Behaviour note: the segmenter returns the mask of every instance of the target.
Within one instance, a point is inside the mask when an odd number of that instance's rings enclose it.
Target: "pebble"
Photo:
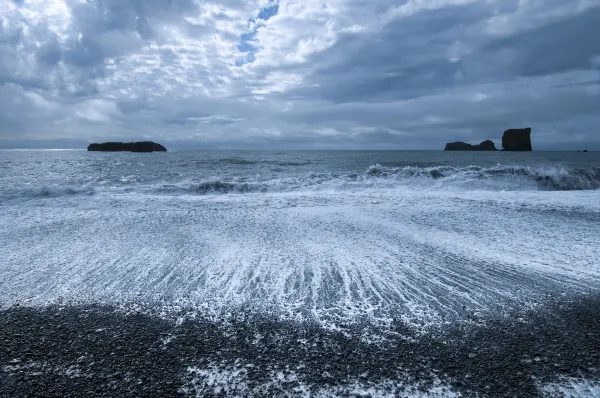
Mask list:
[[[160,395],[165,396],[187,395],[192,377],[186,377],[187,367],[194,366],[223,374],[243,368],[247,386],[267,385],[258,395],[277,396],[286,391],[302,394],[312,388],[348,388],[348,381],[361,381],[365,389],[379,382],[390,380],[417,386],[426,393],[437,378],[450,383],[452,390],[466,396],[488,396],[499,391],[511,397],[534,397],[539,393],[533,379],[551,383],[561,376],[600,377],[597,364],[600,345],[600,297],[592,298],[565,307],[519,317],[528,322],[496,322],[488,326],[458,327],[441,330],[439,336],[410,336],[410,330],[404,328],[402,334],[412,338],[388,338],[388,345],[366,344],[361,341],[361,331],[340,333],[326,332],[315,326],[292,324],[251,315],[231,327],[198,320],[184,322],[177,326],[161,319],[138,315],[126,316],[108,307],[68,307],[61,310],[58,318],[56,309],[8,308],[0,312],[0,365],[45,364],[46,368],[23,366],[8,376],[0,374],[0,396],[32,396],[34,389],[39,395],[59,396],[64,390],[75,396],[105,395],[136,396]],[[270,386],[268,369],[284,375],[294,374],[294,382],[282,380]],[[78,377],[59,376],[48,369],[68,369],[77,368]],[[160,336],[175,335],[179,336],[164,350]],[[193,395],[207,395],[214,390],[207,383],[206,390],[193,391]],[[465,361],[465,352],[471,360],[485,353],[485,360]],[[370,397],[370,394],[354,390],[355,397]],[[262,337],[259,343],[251,343],[259,332]],[[1,382],[10,376],[11,383]],[[297,385],[308,386],[299,391]]]

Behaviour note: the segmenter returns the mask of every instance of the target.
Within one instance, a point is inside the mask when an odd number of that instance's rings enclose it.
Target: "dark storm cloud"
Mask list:
[[[366,101],[371,100],[408,98],[445,89],[455,83],[455,75],[463,69],[460,64],[449,59],[448,50],[455,42],[470,35],[460,27],[470,26],[486,17],[490,17],[491,10],[481,5],[464,5],[424,11],[391,22],[377,34],[345,35],[336,44],[326,51],[326,57],[319,53],[312,56],[317,65],[311,78],[320,83],[319,89],[324,97],[336,102]]]
[[[600,35],[600,6],[585,11],[570,17],[536,28],[522,32],[490,42],[482,51],[491,59],[499,59],[504,55],[509,58],[506,66],[509,72],[515,75],[526,76],[533,76],[553,74],[575,70],[584,70],[590,68],[590,60],[595,56],[600,55],[600,40],[595,39]]]
[[[347,0],[329,3],[318,0],[224,0],[212,2],[148,0],[28,0],[8,3],[0,13],[0,147],[76,145],[90,140],[152,138],[183,147],[276,148],[441,148],[446,141],[496,139],[507,127],[532,126],[539,148],[566,148],[570,142],[591,148],[599,144],[595,127],[600,121],[600,45],[599,38],[600,2],[589,1],[445,0]]]

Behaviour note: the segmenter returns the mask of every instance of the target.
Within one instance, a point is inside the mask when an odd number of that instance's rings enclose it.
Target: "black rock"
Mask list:
[[[503,151],[532,151],[531,136],[531,128],[525,128],[523,129],[510,129],[505,131],[502,140]]]
[[[589,151],[587,150],[583,150],[584,153]]]
[[[142,142],[132,142],[128,143],[118,142],[94,143],[90,144],[87,149],[89,151],[106,151],[113,152],[118,151],[141,152],[165,152],[168,150],[163,146],[153,142],[147,141]]]
[[[494,142],[490,140],[485,140],[478,145],[478,149],[476,150],[489,151],[496,151],[497,149],[495,146]]]
[[[472,145],[467,143],[461,142],[455,142],[446,144],[445,151],[495,151],[497,150],[494,144],[491,140],[486,140],[477,145]]]
[[[474,150],[474,145],[469,144],[462,142],[454,142],[452,143],[447,143],[444,150],[447,151],[468,150]]]

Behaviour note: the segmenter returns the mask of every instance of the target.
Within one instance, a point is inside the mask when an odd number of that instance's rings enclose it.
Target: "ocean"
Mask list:
[[[0,321],[4,326],[0,339],[0,393],[23,395],[36,377],[52,381],[70,391],[79,391],[92,381],[102,391],[131,392],[135,396],[149,391],[196,396],[433,396],[600,396],[600,152],[286,151],[173,151],[166,153],[102,153],[71,150],[0,150]],[[23,347],[38,346],[45,358],[27,356]],[[152,362],[144,355],[152,348]]]

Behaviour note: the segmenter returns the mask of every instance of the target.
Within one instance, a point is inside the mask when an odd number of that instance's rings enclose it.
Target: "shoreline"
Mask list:
[[[455,325],[420,336],[401,325],[395,326],[401,336],[376,343],[367,343],[359,338],[360,329],[349,336],[310,324],[282,321],[258,315],[226,325],[204,320],[185,320],[181,324],[142,314],[125,314],[113,307],[96,305],[33,308],[13,306],[0,312],[0,396],[91,396],[95,395],[138,396],[149,394],[164,396],[218,396],[218,391],[227,395],[276,395],[303,396],[328,391],[347,396],[356,389],[386,396],[409,396],[430,391],[430,396],[472,395],[526,397],[541,396],[540,386],[556,383],[565,378],[588,380],[600,388],[600,294],[582,296],[574,301],[552,303],[526,316],[491,320],[484,326]]]

